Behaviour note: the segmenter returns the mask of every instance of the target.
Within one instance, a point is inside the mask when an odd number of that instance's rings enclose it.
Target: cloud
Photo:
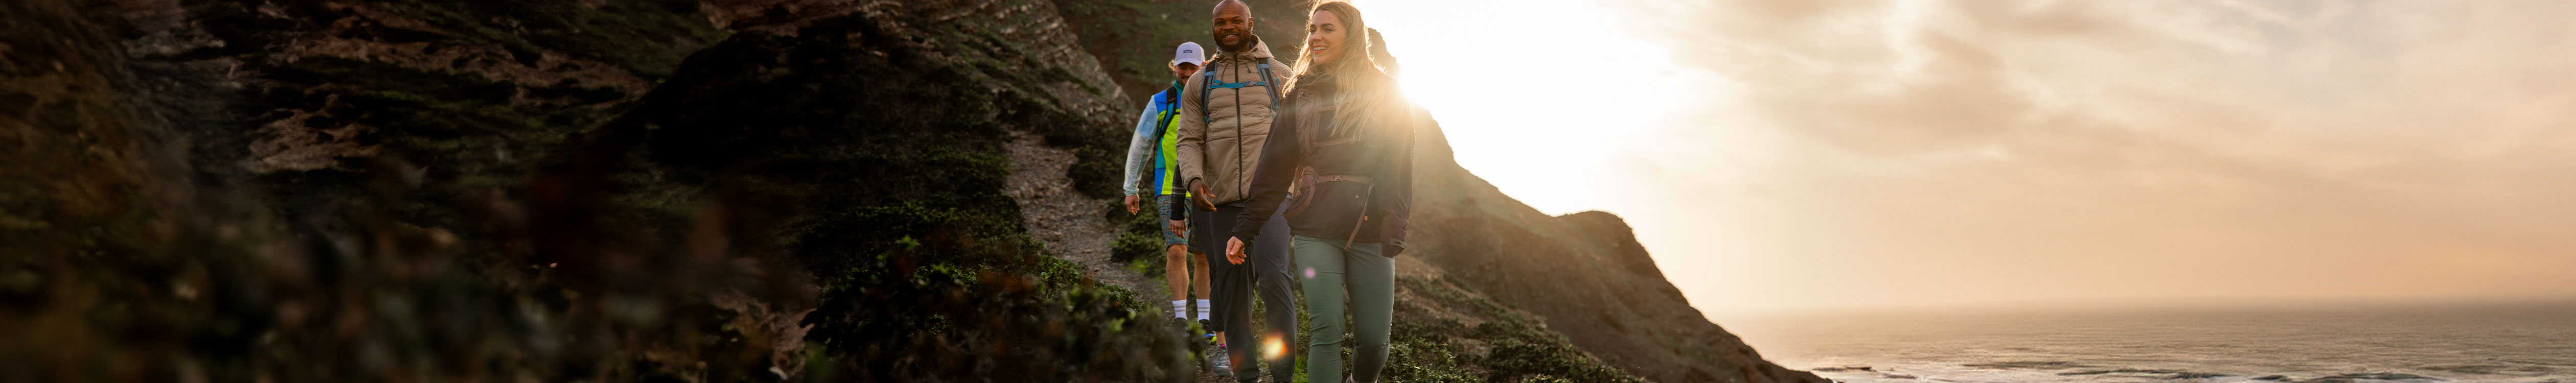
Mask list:
[[[1702,106],[1667,116],[1666,139],[1642,141],[1633,162],[1674,188],[1712,191],[1711,178],[1750,184],[1731,195],[1700,195],[1633,205],[1715,209],[1744,214],[1629,213],[1632,222],[1739,232],[1726,238],[1757,242],[1716,247],[1647,241],[1667,263],[1730,263],[1787,269],[1778,277],[1692,291],[1694,298],[1763,305],[1809,305],[1737,290],[1770,282],[1824,304],[1878,305],[2026,300],[2576,296],[2576,194],[2576,54],[2576,3],[2549,1],[2434,3],[2383,1],[2252,2],[1954,1],[1740,1],[1685,3],[1612,0],[1634,31],[1672,48],[1672,57],[1704,75]]]

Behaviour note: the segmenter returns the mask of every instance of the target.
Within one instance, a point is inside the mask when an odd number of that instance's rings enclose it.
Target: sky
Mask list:
[[[2576,21],[2576,1],[1796,1],[1498,0],[1463,6],[1451,1],[1359,0],[1358,5],[1404,63],[1406,91],[1442,120],[1462,165],[1516,198],[1553,215],[1598,209],[1622,215],[1692,305],[1712,314],[1903,307],[2092,306],[2576,299]]]

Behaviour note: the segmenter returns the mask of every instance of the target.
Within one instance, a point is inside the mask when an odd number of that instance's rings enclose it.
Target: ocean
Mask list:
[[[1774,362],[1846,383],[2129,382],[2192,383],[2576,383],[2576,303],[2439,305],[2277,309],[2251,308],[2049,312],[2029,311],[1804,314],[1732,319],[1722,323]]]

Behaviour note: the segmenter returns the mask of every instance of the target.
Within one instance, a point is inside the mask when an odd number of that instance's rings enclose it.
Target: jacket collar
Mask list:
[[[1253,39],[1252,48],[1241,52],[1227,51],[1219,49],[1212,60],[1260,60],[1274,58],[1267,44],[1258,35],[1246,34],[1247,38]]]
[[[1315,73],[1295,78],[1297,92],[1318,95],[1330,95],[1338,92],[1338,85],[1337,76],[1328,72],[1323,73]]]

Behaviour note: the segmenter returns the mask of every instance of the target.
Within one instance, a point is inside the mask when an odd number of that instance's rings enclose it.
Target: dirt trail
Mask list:
[[[1009,178],[1008,192],[1022,209],[1024,225],[1032,236],[1041,240],[1056,256],[1080,264],[1093,279],[1135,292],[1139,299],[1149,304],[1168,301],[1168,290],[1156,281],[1113,261],[1112,247],[1120,232],[1102,217],[1112,201],[1087,197],[1072,188],[1066,171],[1076,158],[1070,150],[1045,146],[1041,136],[1025,132],[1013,132],[1008,151],[1013,170]]]
[[[1169,290],[1158,280],[1132,270],[1112,260],[1112,247],[1119,234],[1116,227],[1102,218],[1112,200],[1090,198],[1073,189],[1066,171],[1075,160],[1071,150],[1045,146],[1041,136],[1025,132],[1014,132],[1008,150],[1013,169],[1009,179],[1008,193],[1022,207],[1024,227],[1058,257],[1079,264],[1089,276],[1102,283],[1129,289],[1160,315],[1171,315],[1160,303],[1168,302]],[[1232,378],[1225,378],[1203,371],[1197,382],[1206,383],[1233,382]]]

